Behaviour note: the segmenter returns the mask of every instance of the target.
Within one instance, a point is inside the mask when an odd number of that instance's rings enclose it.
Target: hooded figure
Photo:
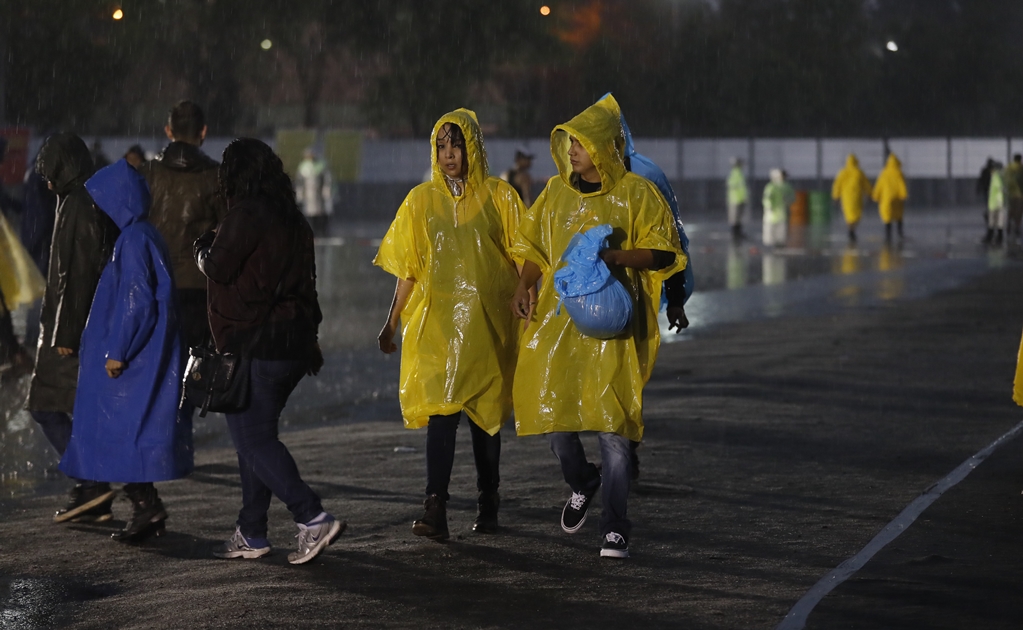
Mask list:
[[[112,256],[101,276],[81,344],[80,394],[75,402],[73,432],[60,467],[69,476],[115,482],[138,483],[178,479],[192,472],[192,425],[178,420],[182,351],[171,259],[166,244],[155,227],[146,220],[151,197],[144,178],[123,159],[92,176],[85,185],[97,205],[121,228]],[[123,363],[123,372],[114,379],[107,374],[107,360]]]
[[[901,168],[901,163],[893,152],[888,157],[886,165],[876,180],[872,194],[872,199],[879,204],[879,213],[882,221],[886,227],[886,237],[890,239],[892,221],[897,222],[900,239],[902,235],[903,205],[908,196],[906,184]]]
[[[871,192],[871,183],[860,168],[857,157],[853,154],[849,154],[844,168],[837,174],[832,187],[832,199],[841,200],[842,209],[845,219],[850,231],[850,239],[855,240],[855,228],[861,219],[864,201]]]
[[[780,169],[771,169],[770,174],[770,180],[764,189],[762,199],[763,211],[764,209],[762,230],[763,236],[763,244],[767,246],[778,246],[785,245],[787,238],[788,209],[795,199],[795,195],[791,185],[786,180],[784,172]]]
[[[490,175],[482,135],[475,113],[461,108],[440,118],[431,134],[432,180],[417,186],[408,194],[383,240],[374,263],[399,279],[388,320],[378,339],[381,350],[388,354],[397,348],[391,343],[400,318],[402,342],[399,397],[406,428],[427,427],[427,484],[424,516],[413,523],[413,533],[438,541],[448,537],[446,506],[455,446],[455,434],[463,411],[469,420],[476,468],[479,512],[473,528],[476,532],[493,533],[497,527],[500,439],[499,430],[512,414],[512,385],[521,328],[508,306],[520,279],[511,252],[524,206],[511,184]]]
[[[671,209],[656,186],[647,179],[626,171],[624,160],[626,146],[619,107],[613,96],[607,96],[551,132],[551,152],[560,174],[552,178],[523,219],[513,254],[536,264],[543,276],[535,312],[520,345],[514,390],[516,428],[519,435],[587,431],[611,432],[635,441],[643,439],[642,391],[651,374],[660,341],[657,314],[662,281],[686,267],[687,259],[682,250]],[[554,287],[554,272],[563,266],[562,255],[574,235],[601,224],[610,224],[614,230],[608,240],[612,248],[657,250],[674,254],[674,261],[664,269],[642,271],[618,266],[611,270],[629,291],[634,301],[632,322],[621,335],[606,341],[586,336],[577,330],[567,313],[557,314],[558,296]],[[575,187],[569,150],[573,136],[583,146],[600,176],[599,190],[585,194]]]
[[[687,258],[687,263],[681,273],[664,281],[669,307],[679,300],[684,304],[692,294],[695,282],[689,257],[689,240],[685,232],[681,218],[677,199],[665,173],[650,159],[636,151],[630,131],[623,114],[621,120],[625,141],[625,157],[628,170],[653,182],[664,197],[671,211],[682,249]]]
[[[455,414],[463,410],[470,419],[493,436],[512,413],[511,389],[518,339],[518,326],[508,306],[519,278],[510,252],[524,206],[510,184],[490,175],[480,129],[474,112],[461,108],[442,117],[434,127],[430,145],[435,148],[438,134],[446,122],[458,125],[465,137],[464,157],[469,162],[464,180],[453,184],[461,193],[453,193],[438,162],[436,149],[432,150],[432,181],[415,186],[403,202],[373,262],[399,279],[415,279],[415,288],[401,312],[402,328],[401,370],[399,396],[406,429],[426,427],[430,416]]]
[[[41,326],[37,357],[26,408],[34,412],[61,412],[69,415],[73,410],[79,369],[78,354],[61,355],[58,348],[77,352],[100,275],[110,256],[119,229],[106,215],[95,207],[83,184],[93,173],[93,162],[88,148],[80,138],[71,133],[58,133],[47,139],[38,156],[36,169],[51,185],[57,196],[56,218],[40,321]]]

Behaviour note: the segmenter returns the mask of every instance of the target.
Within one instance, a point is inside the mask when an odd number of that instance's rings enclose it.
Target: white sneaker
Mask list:
[[[325,514],[322,518],[307,524],[297,524],[299,531],[296,537],[298,541],[297,551],[290,553],[287,560],[292,564],[303,564],[315,558],[324,548],[332,543],[346,528],[346,523],[338,521],[331,515]]]
[[[229,540],[223,543],[212,552],[215,557],[228,559],[235,558],[241,558],[252,559],[260,557],[270,552],[271,548],[269,544],[261,547],[254,547],[250,545],[250,541],[241,534],[240,530],[237,526],[235,532]]]

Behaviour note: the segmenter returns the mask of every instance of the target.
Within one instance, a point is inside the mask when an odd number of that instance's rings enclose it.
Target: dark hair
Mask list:
[[[447,137],[454,146],[459,146],[464,149],[466,145],[464,134],[460,127],[454,123],[444,123],[449,126],[448,131],[445,135],[440,135],[444,132],[441,130],[438,134],[437,140]]]
[[[282,162],[269,146],[259,140],[250,138],[240,138],[231,142],[224,151],[218,173],[220,192],[227,199],[241,199],[262,197],[278,208],[290,211],[298,212],[294,188],[291,179],[284,170]]]
[[[201,138],[202,131],[205,126],[205,119],[202,109],[194,102],[183,100],[174,105],[169,112],[168,124],[174,137],[179,140],[191,142],[198,142]]]
[[[136,144],[128,148],[124,155],[125,158],[128,155],[133,153],[145,159],[145,151],[140,145]]]

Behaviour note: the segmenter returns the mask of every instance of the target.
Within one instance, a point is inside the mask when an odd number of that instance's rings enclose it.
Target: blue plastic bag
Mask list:
[[[624,286],[613,276],[599,255],[600,251],[608,247],[606,239],[612,232],[611,225],[604,224],[574,235],[561,258],[567,264],[554,274],[554,287],[559,296],[558,315],[563,304],[575,325],[585,335],[601,339],[611,338],[622,332],[631,320],[633,308],[632,297]]]

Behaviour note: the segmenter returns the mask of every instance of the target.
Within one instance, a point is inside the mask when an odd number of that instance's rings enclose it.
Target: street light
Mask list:
[[[544,5],[540,7],[540,14],[544,16],[546,16],[550,15],[551,11],[550,7],[546,5]]]
[[[894,40],[889,40],[886,45],[887,50],[892,52],[896,52],[899,50],[898,46]]]
[[[268,39],[264,39],[260,44],[260,47],[264,50],[270,50],[272,46],[272,42]]]
[[[124,16],[122,9],[118,8],[113,12],[112,17],[115,20],[121,20]]]

